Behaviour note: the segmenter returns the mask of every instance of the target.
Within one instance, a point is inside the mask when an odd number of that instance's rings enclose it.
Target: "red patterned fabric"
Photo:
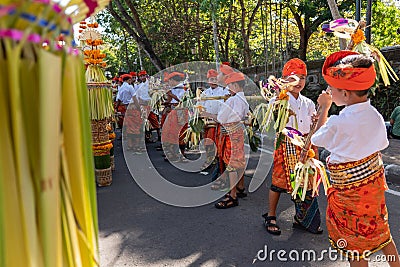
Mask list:
[[[244,128],[238,128],[234,131],[229,133],[221,133],[219,145],[219,149],[218,150],[220,159],[224,164],[226,169],[230,171],[234,170],[243,169],[245,168],[246,164],[245,154],[244,149]]]
[[[127,109],[125,116],[125,125],[124,125],[127,134],[134,134],[139,135],[143,126],[143,121],[141,117],[141,111],[137,109],[129,108]]]
[[[204,132],[204,138],[207,138],[204,142],[205,145],[212,145],[214,142],[218,148],[217,128],[218,126],[215,127],[205,127]]]
[[[183,108],[176,108],[169,113],[166,119],[163,124],[162,141],[166,143],[184,145],[185,132],[188,127],[188,110]]]
[[[279,147],[274,151],[273,158],[272,185],[286,190],[289,193],[291,193],[293,189],[292,189],[290,181],[290,174],[294,172],[295,166],[298,161],[301,152],[301,148],[292,144],[286,136],[285,136]],[[313,146],[314,151],[318,156],[318,151],[317,147]],[[312,188],[311,180],[307,188]]]
[[[345,255],[351,258],[357,258],[357,255],[351,255],[351,251],[358,251],[359,256],[370,256],[368,255],[362,255],[364,251],[376,252],[385,246],[392,240],[389,227],[387,208],[385,202],[385,191],[387,187],[382,163],[374,164],[374,157],[380,157],[378,152],[366,158],[355,162],[339,164],[328,164],[328,167],[335,177],[332,181],[332,186],[328,191],[328,204],[326,214],[326,223],[329,234],[331,245]],[[340,239],[345,239],[347,244],[345,248],[338,247]],[[371,175],[366,175],[365,172],[371,172]]]
[[[122,104],[118,106],[117,111],[121,113],[122,114],[118,116],[118,120],[117,122],[119,127],[122,128],[124,120],[124,116],[126,112],[126,106]]]
[[[149,114],[148,119],[151,125],[152,129],[159,129],[160,127],[158,119],[158,117],[155,113],[151,111]]]

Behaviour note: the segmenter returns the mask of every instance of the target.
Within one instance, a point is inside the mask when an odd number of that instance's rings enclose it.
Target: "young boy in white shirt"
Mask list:
[[[391,236],[388,221],[388,215],[385,200],[385,192],[387,188],[380,151],[388,146],[385,123],[382,117],[370,103],[368,96],[369,89],[375,82],[376,75],[372,59],[351,51],[340,51],[330,55],[325,61],[322,71],[323,76],[330,88],[331,94],[323,93],[319,96],[318,101],[321,111],[319,120],[325,123],[313,136],[311,140],[313,144],[326,148],[331,154],[327,161],[332,186],[328,191],[328,203],[326,215],[326,221],[330,242],[333,247],[349,258],[351,266],[368,266],[368,261],[364,259],[371,254],[381,249],[386,256],[393,255],[395,261],[389,262],[390,266],[400,266],[398,252]],[[346,106],[339,114],[328,117],[328,111],[333,101],[337,106]],[[347,242],[345,248],[338,243],[343,239]]]

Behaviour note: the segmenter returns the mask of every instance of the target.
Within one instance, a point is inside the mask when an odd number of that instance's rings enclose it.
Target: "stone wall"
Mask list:
[[[324,59],[319,60],[309,61],[306,62],[308,71],[307,82],[307,89],[311,91],[320,91],[324,88],[326,88],[326,84],[322,76],[321,71]],[[263,80],[271,75],[278,77],[282,76],[280,72],[275,72],[269,71],[266,76],[265,71],[265,65],[258,65],[243,69],[242,68],[242,72],[254,80],[258,84],[259,80]],[[382,53],[391,65],[396,72],[400,72],[400,46],[392,46],[380,49]],[[273,69],[272,65],[268,65],[268,71]]]

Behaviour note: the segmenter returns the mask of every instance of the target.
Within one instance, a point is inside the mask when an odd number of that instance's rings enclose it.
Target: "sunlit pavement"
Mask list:
[[[294,208],[288,195],[282,195],[278,208],[278,224],[282,230],[282,236],[273,236],[267,233],[263,226],[261,214],[267,211],[267,186],[270,182],[270,176],[257,191],[240,200],[238,207],[225,210],[215,209],[213,204],[192,208],[182,208],[170,206],[157,201],[142,191],[131,176],[125,163],[120,141],[117,140],[115,151],[116,169],[113,173],[113,182],[111,186],[98,189],[98,204],[101,266],[232,266],[349,266],[348,261],[340,261],[339,255],[333,252],[329,256],[329,245],[325,222],[326,199],[322,190],[319,202],[322,215],[324,234],[315,235],[292,228],[292,220],[294,213]],[[161,152],[154,150],[157,143],[148,145],[148,154],[159,172],[168,176],[171,181],[184,184],[190,180],[194,183],[206,184],[211,177],[196,173],[186,173],[174,168],[161,157]],[[398,206],[400,196],[386,193],[389,218],[393,238],[400,247],[399,218],[400,214]],[[247,187],[258,159],[258,154],[251,154],[248,168],[245,178]],[[380,253],[372,255],[370,266],[390,266],[386,263],[378,262],[381,256],[374,257]],[[391,189],[400,191],[396,185],[391,185]]]

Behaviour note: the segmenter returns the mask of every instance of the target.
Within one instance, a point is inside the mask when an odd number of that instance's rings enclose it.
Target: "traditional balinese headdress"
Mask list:
[[[297,58],[293,58],[286,62],[282,70],[282,75],[286,77],[292,75],[297,75],[295,74],[302,75],[307,75],[307,69],[306,65],[301,59]]]
[[[326,82],[330,85],[334,87],[339,89],[352,90],[366,90],[370,88],[375,82],[376,74],[374,66],[371,61],[371,66],[367,68],[362,68],[354,67],[348,64],[340,64],[342,60],[348,57],[355,56],[361,56],[359,53],[351,51],[346,50],[333,53],[327,57],[324,63],[322,70],[322,74]]]

